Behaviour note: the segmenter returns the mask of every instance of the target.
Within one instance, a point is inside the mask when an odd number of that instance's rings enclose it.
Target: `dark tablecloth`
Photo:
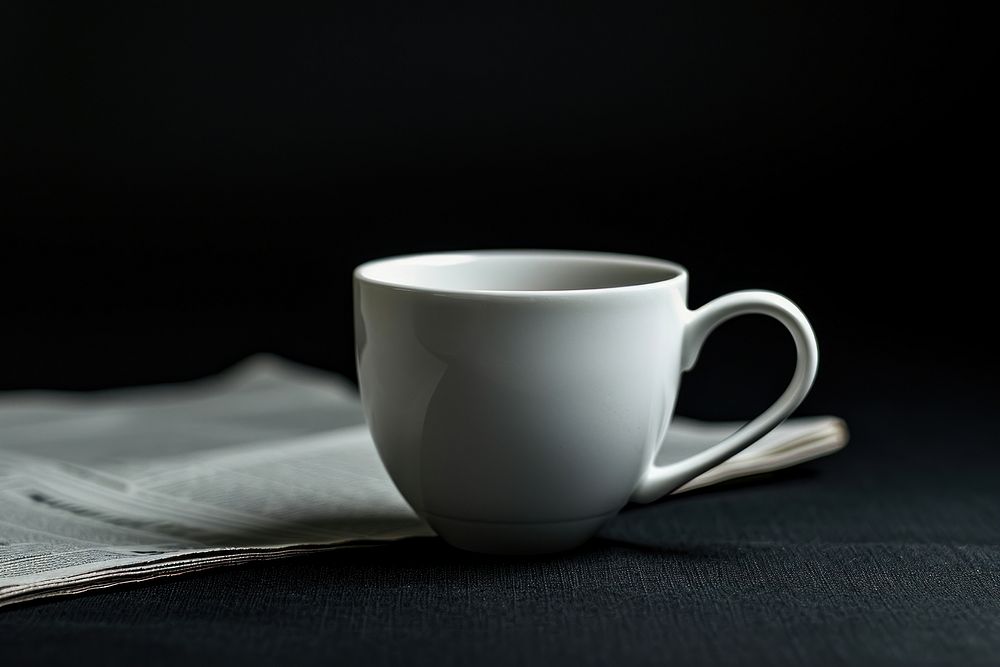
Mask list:
[[[1000,664],[1000,452],[989,405],[965,405],[961,411],[930,410],[888,401],[845,410],[854,435],[848,449],[833,457],[769,476],[625,510],[598,538],[577,552],[538,558],[489,558],[453,550],[436,539],[419,539],[234,568],[0,611],[0,664],[152,664],[181,662],[251,664],[632,664]]]

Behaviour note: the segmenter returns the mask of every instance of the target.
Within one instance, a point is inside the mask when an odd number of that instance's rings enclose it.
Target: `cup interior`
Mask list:
[[[657,259],[605,253],[490,251],[484,252],[427,254],[407,256],[374,261],[358,267],[356,275],[363,280],[409,289],[476,292],[528,292],[608,289],[657,283],[676,278],[684,271],[676,265]]]

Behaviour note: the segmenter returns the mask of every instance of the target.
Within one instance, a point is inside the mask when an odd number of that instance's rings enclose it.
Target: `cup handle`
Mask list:
[[[663,466],[656,465],[654,455],[631,497],[632,502],[646,503],[660,498],[736,454],[779,425],[802,401],[811,387],[818,366],[818,349],[813,331],[802,311],[790,300],[776,293],[767,291],[741,291],[722,296],[689,313],[685,325],[682,348],[682,369],[687,372],[694,366],[699,352],[708,335],[720,324],[736,316],[748,314],[766,314],[778,320],[791,332],[796,346],[797,364],[792,379],[784,392],[767,410],[716,445],[681,461]]]

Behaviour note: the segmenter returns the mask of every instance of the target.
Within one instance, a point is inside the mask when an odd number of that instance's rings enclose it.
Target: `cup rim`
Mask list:
[[[492,250],[448,251],[403,254],[371,260],[358,265],[352,273],[356,281],[402,291],[447,295],[459,295],[471,297],[534,298],[547,297],[570,297],[651,290],[685,280],[688,273],[685,267],[677,263],[654,257],[599,251],[554,250],[542,249],[498,249]],[[430,259],[438,261],[468,258],[472,261],[493,257],[541,259],[548,258],[569,258],[669,270],[673,273],[670,277],[649,282],[613,286],[572,289],[520,290],[483,289],[437,286],[433,287],[411,284],[402,281],[377,278],[371,275],[374,270],[387,264],[411,262]]]

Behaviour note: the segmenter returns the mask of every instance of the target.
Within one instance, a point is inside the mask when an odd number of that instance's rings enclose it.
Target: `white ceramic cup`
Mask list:
[[[416,255],[378,260],[361,265],[354,272],[356,347],[361,394],[368,423],[383,463],[404,498],[448,543],[465,549],[494,553],[542,553],[575,547],[589,538],[629,501],[644,503],[657,499],[744,449],[784,420],[804,398],[814,378],[819,358],[814,335],[803,313],[789,299],[767,290],[728,293],[693,311],[686,307],[688,275],[681,266],[658,259],[592,252],[538,251],[480,251]],[[797,366],[789,387],[769,409],[719,444],[696,456],[663,467],[653,462],[670,423],[682,371],[692,368],[704,339],[718,325],[731,317],[752,313],[771,315],[790,330],[797,348]]]

